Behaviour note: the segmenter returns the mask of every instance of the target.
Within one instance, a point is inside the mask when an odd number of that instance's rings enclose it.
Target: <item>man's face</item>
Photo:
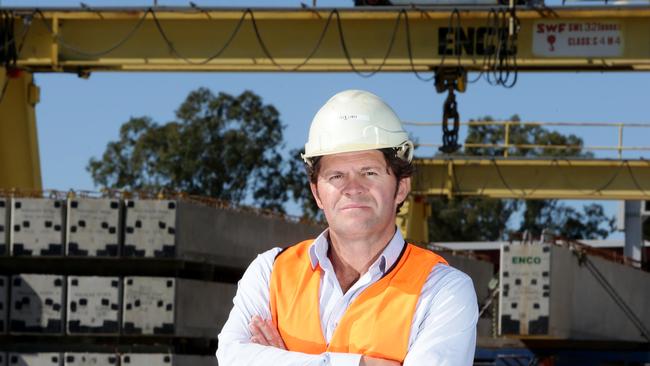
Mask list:
[[[382,153],[376,149],[367,151],[344,153],[324,156],[320,161],[320,167],[316,185],[311,183],[311,189],[319,207],[323,210],[329,226],[335,233],[349,237],[362,237],[370,233],[377,234],[384,231],[394,231],[396,206],[405,199],[410,189],[410,178],[403,178],[399,183],[388,166]]]

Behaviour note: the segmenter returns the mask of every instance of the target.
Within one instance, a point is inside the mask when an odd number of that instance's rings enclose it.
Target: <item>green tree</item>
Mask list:
[[[505,239],[509,236],[507,224],[513,214],[521,212],[522,219],[516,231],[528,231],[534,236],[539,236],[544,228],[571,239],[588,239],[605,238],[614,228],[614,219],[606,216],[601,205],[593,204],[584,206],[582,212],[563,204],[557,200],[503,200],[474,197],[456,197],[451,200],[444,198],[431,198],[433,216],[429,220],[430,238],[434,241],[481,241]],[[568,145],[576,148],[562,149],[535,147],[509,149],[509,156],[520,157],[592,157],[591,153],[582,151],[583,140],[573,134],[567,135],[536,125],[515,124],[510,126],[509,139],[511,144],[526,145]],[[505,133],[505,126],[491,125],[475,125],[470,127],[464,144],[503,144]],[[484,147],[467,147],[457,155],[492,157],[503,156],[504,148]],[[513,115],[509,121],[520,122],[519,116]],[[489,116],[477,121],[495,121]]]
[[[201,88],[190,93],[176,112],[176,120],[161,125],[146,117],[132,118],[120,127],[119,140],[110,142],[100,159],[91,158],[87,168],[96,184],[115,189],[160,191],[158,190],[180,191],[192,194],[209,196],[240,204],[248,200],[260,207],[283,212],[288,196],[285,179],[286,167],[281,155],[283,144],[283,133],[278,111],[272,106],[263,104],[260,97],[248,90],[237,96],[220,93],[216,95],[206,88]]]
[[[312,195],[307,175],[301,155],[302,149],[294,149],[289,154],[290,158],[288,162],[288,171],[291,173],[285,175],[285,182],[292,197],[299,205],[301,209],[303,218],[305,218],[317,221],[324,221],[324,214],[317,205]]]

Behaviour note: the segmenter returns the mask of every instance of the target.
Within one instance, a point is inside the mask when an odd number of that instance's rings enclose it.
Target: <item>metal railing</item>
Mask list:
[[[624,128],[634,128],[647,129],[648,142],[650,139],[650,123],[595,123],[565,122],[529,122],[507,121],[472,121],[470,122],[460,122],[460,126],[501,126],[504,128],[503,143],[492,144],[482,143],[464,143],[462,147],[469,148],[488,148],[503,149],[503,156],[507,157],[511,154],[511,149],[537,149],[560,150],[599,151],[617,151],[619,159],[623,159],[623,151],[650,151],[650,145],[640,146],[624,146],[623,142]],[[616,145],[587,145],[519,144],[511,142],[511,131],[513,126],[522,127],[526,126],[555,127],[581,127],[604,128],[616,128],[618,140]],[[423,127],[442,127],[442,122],[412,122],[404,121],[403,124],[408,126]],[[419,143],[415,146],[439,148],[443,144],[423,143]]]

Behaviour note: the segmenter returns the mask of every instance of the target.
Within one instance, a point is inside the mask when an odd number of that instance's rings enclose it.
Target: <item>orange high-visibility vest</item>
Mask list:
[[[327,352],[353,353],[403,362],[407,352],[412,321],[421,290],[432,268],[440,262],[448,264],[443,258],[434,253],[411,244],[407,244],[395,266],[379,280],[365,289],[348,307],[328,344],[322,332],[319,308],[319,297],[322,272],[320,266],[312,267],[309,255],[309,248],[314,240],[308,240],[288,248],[282,252],[276,258],[271,275],[270,288],[270,308],[273,320],[288,350],[312,354]]]

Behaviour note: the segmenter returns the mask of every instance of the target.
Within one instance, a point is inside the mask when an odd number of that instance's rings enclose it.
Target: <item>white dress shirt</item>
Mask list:
[[[433,366],[452,365],[472,365],[476,339],[476,326],[478,315],[476,296],[471,279],[461,271],[440,263],[432,269],[422,289],[415,312],[410,332],[408,351],[403,365],[429,365]],[[341,365],[358,366],[362,355],[356,354],[327,352],[317,355],[288,351],[252,343],[250,339],[251,335],[248,325],[254,314],[270,320],[270,277],[275,258],[281,249],[275,248],[258,255],[248,268],[239,282],[233,308],[218,338],[218,348],[216,352],[220,366],[247,365]],[[327,254],[328,250],[327,229],[317,237],[309,249],[312,266],[320,265],[324,274],[321,278],[320,295],[320,317],[323,334],[328,344],[340,320],[351,302],[366,288],[380,279],[398,259],[405,243],[400,231],[398,230],[380,256],[347,292],[343,293]]]

